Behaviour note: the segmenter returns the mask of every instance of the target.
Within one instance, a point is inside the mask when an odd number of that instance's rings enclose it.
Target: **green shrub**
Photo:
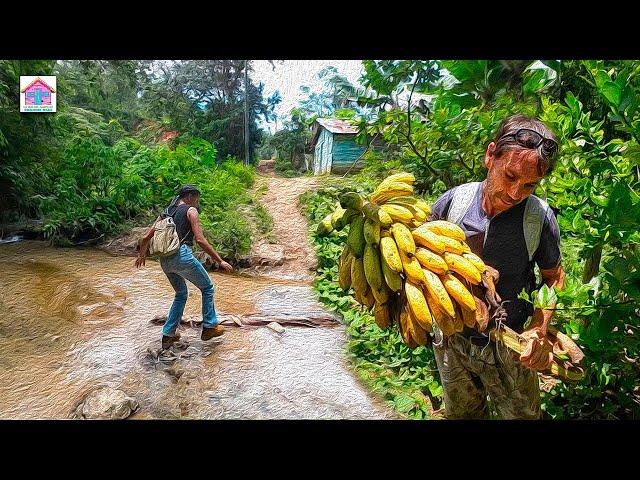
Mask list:
[[[212,244],[225,258],[235,259],[249,251],[251,239],[247,222],[238,214],[237,205],[252,201],[244,192],[253,184],[254,170],[230,159],[219,166],[215,163],[216,147],[201,139],[191,139],[189,143],[177,145],[175,151],[165,146],[149,147],[129,137],[123,137],[110,146],[100,135],[75,136],[66,141],[60,161],[56,169],[48,172],[52,185],[48,193],[34,196],[44,217],[44,235],[60,243],[86,241],[118,232],[121,225],[129,219],[141,216],[148,217],[151,211],[154,218],[168,205],[180,185],[188,183],[196,184],[201,191],[201,217]]]
[[[229,157],[222,164],[222,168],[231,174],[239,179],[245,188],[249,188],[253,186],[255,179],[255,168],[251,166],[246,166],[239,160],[233,157]]]
[[[202,218],[203,228],[208,239],[220,255],[224,258],[236,263],[243,256],[249,253],[251,245],[252,232],[248,223],[239,213],[235,208],[227,208],[213,207]]]
[[[290,178],[295,177],[299,175],[299,173],[292,164],[290,160],[286,159],[277,158],[275,162],[275,171],[278,175],[286,178]]]

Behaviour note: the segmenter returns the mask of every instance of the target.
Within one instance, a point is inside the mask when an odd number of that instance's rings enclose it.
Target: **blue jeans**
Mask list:
[[[191,248],[184,243],[178,252],[172,256],[160,258],[160,264],[176,293],[166,321],[163,327],[163,336],[174,336],[184,310],[188,295],[187,285],[185,279],[189,281],[202,291],[202,300],[203,327],[212,328],[218,323],[214,305],[214,286],[207,272],[203,266],[194,256]]]

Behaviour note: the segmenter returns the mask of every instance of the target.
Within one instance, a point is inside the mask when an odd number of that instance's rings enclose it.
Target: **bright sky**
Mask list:
[[[278,116],[277,125],[273,123],[267,124],[261,126],[268,129],[273,133],[277,128],[281,128],[283,119],[287,118],[291,109],[297,106],[299,101],[304,98],[300,91],[300,86],[307,85],[313,90],[320,92],[322,88],[322,81],[317,78],[318,72],[327,66],[333,66],[353,84],[359,86],[358,79],[363,71],[362,60],[297,60],[273,61],[275,68],[267,61],[259,60],[252,62],[254,70],[250,75],[254,84],[261,82],[265,84],[263,93],[266,98],[270,96],[279,89],[282,100],[276,107],[275,111]]]

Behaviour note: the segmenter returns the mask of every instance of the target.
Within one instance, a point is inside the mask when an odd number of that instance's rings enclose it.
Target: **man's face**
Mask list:
[[[200,196],[201,195],[192,193],[187,198],[187,203],[191,206],[198,208],[199,206]]]
[[[489,145],[485,159],[485,165],[488,170],[486,189],[489,201],[494,208],[496,214],[506,210],[516,205],[531,195],[542,178],[538,171],[538,153],[534,150],[510,150],[503,153],[500,157],[496,158],[493,154],[495,146],[493,142]]]

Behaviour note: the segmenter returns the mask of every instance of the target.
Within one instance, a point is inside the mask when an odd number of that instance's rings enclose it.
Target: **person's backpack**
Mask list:
[[[523,230],[528,253],[529,261],[532,261],[534,255],[539,245],[544,222],[549,206],[545,201],[534,195],[530,195],[527,199],[523,219]],[[459,225],[470,207],[482,182],[472,182],[458,186],[454,191],[452,200],[446,220]],[[490,229],[488,224],[487,231]],[[487,236],[485,235],[485,243]]]
[[[149,256],[153,258],[158,258],[171,256],[178,252],[183,241],[189,233],[188,231],[183,240],[179,238],[173,216],[168,214],[168,208],[162,215],[163,218],[156,224],[154,233],[149,245]]]

